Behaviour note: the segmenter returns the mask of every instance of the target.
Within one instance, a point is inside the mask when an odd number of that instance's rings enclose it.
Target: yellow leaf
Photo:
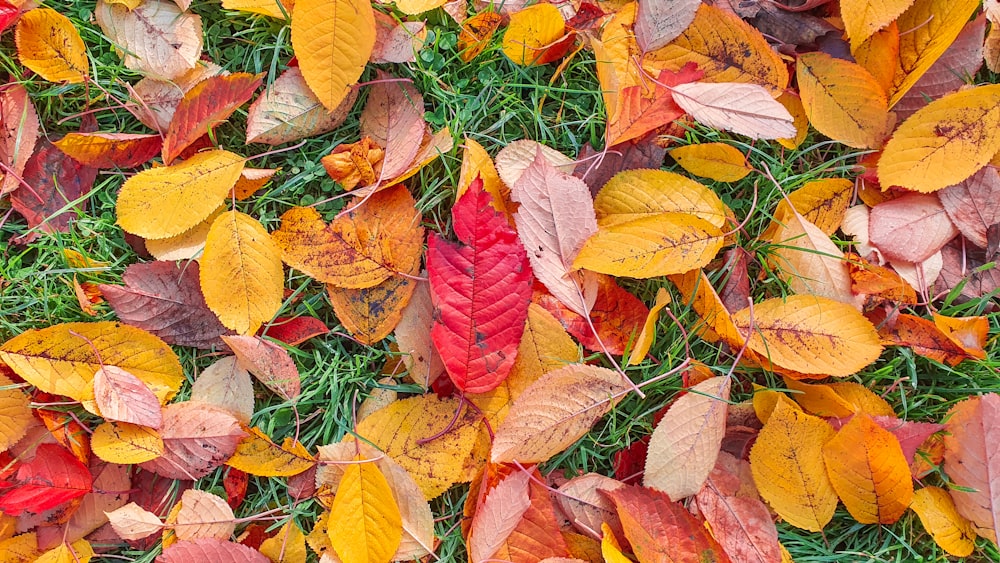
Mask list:
[[[915,0],[841,0],[841,16],[853,51],[877,31],[885,27],[895,20],[908,8],[913,4]]]
[[[681,273],[704,266],[712,260],[723,245],[724,237],[722,231],[714,225],[694,215],[683,213],[662,213],[607,227],[603,226],[585,242],[574,262],[573,267],[618,276],[644,278]]]
[[[845,400],[827,385],[817,384],[806,384],[791,378],[784,377],[785,386],[792,391],[789,396],[806,411],[814,415],[824,417],[842,418],[852,416],[856,410]]]
[[[894,22],[878,31],[862,43],[856,47],[852,48],[853,54],[857,63],[868,71],[876,81],[887,93],[891,90],[899,57],[900,35],[898,25]]]
[[[1000,85],[993,84],[974,88],[947,95],[930,103],[907,119],[895,132],[887,144],[879,160],[878,175],[883,189],[893,186],[901,186],[911,190],[927,193],[961,182],[971,176],[990,161],[1000,149]]]
[[[602,537],[601,546],[601,550],[605,563],[631,563],[631,560],[622,553],[620,545],[611,528],[606,521],[601,524]]]
[[[297,0],[291,24],[291,41],[303,76],[309,88],[329,111],[334,111],[347,94],[348,88],[358,80],[374,48],[376,35],[374,11],[369,0]]]
[[[348,465],[340,482],[330,513],[328,532],[332,546],[340,558],[348,562],[369,563],[389,563],[402,540],[402,521],[398,506],[387,481],[375,463],[358,455],[352,464]]]
[[[145,383],[163,404],[175,395],[184,379],[183,370],[177,357],[167,344],[154,335],[135,327],[111,321],[91,323],[65,323],[23,333],[6,342],[0,349],[0,359],[26,381],[46,392],[66,396],[79,401],[93,400],[94,396],[92,381],[97,369],[103,366],[115,366],[128,371]]]
[[[315,553],[321,557],[324,563],[330,563],[339,561],[330,543],[329,530],[329,523],[330,515],[329,511],[323,511],[317,518],[313,528],[306,536],[306,541],[309,546]]]
[[[34,563],[88,563],[96,555],[88,541],[80,539],[70,543],[61,543],[56,547],[47,551],[35,560]]]
[[[305,563],[307,559],[307,553],[305,545],[305,536],[291,518],[274,536],[263,541],[258,550],[274,563]]]
[[[896,25],[900,31],[899,54],[892,87],[888,90],[890,107],[896,104],[942,55],[951,46],[973,14],[981,4],[979,0],[916,0],[897,20]]]
[[[36,8],[22,15],[16,27],[15,40],[20,62],[46,80],[53,82],[83,83],[89,75],[89,68],[85,44],[73,24],[67,17],[52,9],[46,8]]]
[[[294,5],[294,0],[222,0],[222,7],[226,9],[264,15],[280,19],[285,19],[292,13]]]
[[[594,205],[599,226],[606,227],[662,213],[672,212],[692,214],[717,227],[722,227],[726,220],[726,207],[715,193],[702,184],[678,174],[660,170],[643,169],[625,171],[615,175],[602,188],[595,198]]]
[[[373,287],[397,273],[411,272],[423,254],[423,229],[420,224],[420,214],[410,193],[404,186],[395,186],[374,194],[358,209],[327,224],[313,208],[295,207],[282,216],[281,228],[272,233],[272,238],[281,250],[283,260],[290,266],[322,282],[346,288],[361,289]]]
[[[177,236],[197,225],[220,206],[240,177],[245,161],[239,155],[223,150],[213,150],[197,154],[178,164],[145,170],[128,179],[122,186],[116,205],[118,224],[126,231],[146,238],[157,239]]]
[[[505,54],[515,63],[522,66],[531,66],[544,51],[547,46],[557,41],[565,34],[565,20],[557,7],[551,4],[539,3],[510,14],[510,22],[502,42],[502,48]]]
[[[159,260],[169,261],[180,260],[189,260],[199,258],[203,251],[208,233],[216,218],[227,210],[224,205],[219,207],[205,219],[190,229],[179,235],[160,239],[146,239],[145,244],[149,253]]]
[[[849,305],[821,297],[806,295],[791,295],[784,299],[778,298],[770,299],[733,314],[733,322],[749,339],[748,348],[764,366],[796,378],[833,376],[842,377],[853,374],[877,359],[882,350],[879,337],[873,325],[855,309]]]
[[[891,129],[894,119],[888,112],[886,95],[882,88],[869,72],[857,64],[817,52],[800,55],[797,65],[797,77],[803,106],[810,122],[819,132],[834,140],[855,148],[878,148]]]
[[[951,497],[943,488],[932,486],[928,486],[916,491],[913,496],[910,507],[916,512],[925,529],[930,533],[937,544],[951,555],[959,557],[967,557],[974,551],[976,534],[973,525],[965,518],[959,514]]]
[[[435,9],[445,4],[448,0],[396,0],[395,4],[398,10],[405,14],[412,15],[420,14],[427,11]]]
[[[0,540],[0,560],[4,563],[26,563],[35,561],[41,553],[38,548],[37,535],[33,532],[29,532]]]
[[[254,334],[264,321],[272,318],[281,307],[283,296],[283,270],[279,252],[266,231],[256,219],[237,211],[221,214],[213,224],[207,237],[205,249],[200,264],[200,283],[207,305],[219,318],[223,325],[244,335]]]
[[[457,399],[440,399],[433,395],[424,395],[397,401],[373,413],[358,424],[355,431],[361,437],[383,450],[411,474],[428,500],[435,498],[454,484],[462,480],[464,463],[475,443],[481,416],[470,409],[464,409],[450,431],[430,441],[421,443],[423,439],[432,437],[448,428],[460,406]]]
[[[143,426],[120,422],[105,421],[96,427],[91,437],[91,449],[98,458],[109,463],[128,464],[138,464],[158,458],[164,452],[164,442],[156,430]]]
[[[857,414],[823,446],[823,456],[831,483],[848,510],[857,521],[864,524],[894,524],[905,512],[913,496],[913,485],[908,463],[897,438],[874,422],[867,414]]]
[[[14,382],[0,374],[0,452],[6,451],[23,436],[33,421],[33,417],[30,408],[30,400],[27,394],[14,386]]]
[[[834,436],[834,431],[827,422],[779,402],[758,435],[750,454],[751,472],[761,496],[777,513],[791,525],[810,531],[819,532],[832,519],[837,505],[837,497],[824,466],[822,453],[824,444]]]
[[[634,344],[634,347],[627,361],[627,365],[637,365],[642,362],[653,342],[655,334],[655,325],[663,308],[670,304],[670,297],[668,292],[662,286],[657,292],[654,305],[650,309],[643,327]]]
[[[794,410],[802,411],[802,409],[798,404],[794,402],[784,393],[770,389],[766,389],[754,383],[754,392],[752,400],[752,404],[756,417],[765,425],[779,402]]]
[[[510,200],[510,189],[501,180],[493,161],[481,144],[466,136],[465,141],[459,182],[456,195],[456,201],[463,195],[473,181],[478,177],[483,181],[483,189],[493,197],[492,206],[498,211],[505,213],[510,218],[515,210]]]
[[[705,73],[703,80],[707,82],[734,82],[759,84],[776,96],[787,86],[789,77],[786,65],[760,32],[745,22],[737,15],[703,3],[698,9],[693,23],[673,41],[660,49],[646,54],[642,65],[656,77],[662,69],[677,71],[689,62],[696,62],[699,70]],[[741,45],[740,49],[733,49],[733,45]]]
[[[773,215],[777,220],[784,220],[791,215],[792,208],[828,236],[833,234],[840,227],[853,194],[853,182],[847,179],[831,178],[810,181],[788,195],[787,199],[782,199],[778,204]],[[762,238],[774,238],[769,235],[762,235]]]
[[[248,474],[269,477],[285,477],[299,474],[313,467],[316,463],[314,458],[302,444],[290,438],[286,438],[281,446],[274,443],[257,427],[243,427],[247,434],[237,446],[235,453],[227,460],[226,464]]]
[[[789,138],[777,139],[777,142],[786,148],[793,150],[797,148],[805,139],[808,133],[808,118],[802,105],[801,99],[797,94],[785,91],[777,99],[785,108],[793,118],[793,125],[796,130],[796,134],[794,138]]]
[[[752,170],[742,152],[732,146],[725,143],[702,143],[704,144],[689,145],[676,148],[669,151],[670,156],[685,170],[691,174],[721,182],[735,182],[747,176]]]
[[[850,405],[854,413],[864,413],[870,416],[886,416],[895,417],[895,413],[890,405],[881,397],[862,385],[854,382],[845,381],[825,384]]]

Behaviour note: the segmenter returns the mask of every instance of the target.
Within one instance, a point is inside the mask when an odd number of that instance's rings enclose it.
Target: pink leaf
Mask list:
[[[938,193],[941,203],[949,217],[963,235],[979,248],[986,248],[988,244],[987,231],[991,226],[1000,222],[1000,172],[992,166],[987,166],[961,183],[942,189]]]
[[[379,72],[375,83],[369,93],[365,107],[360,117],[360,131],[362,136],[368,136],[386,150],[381,171],[380,180],[391,180],[407,170],[418,153],[427,126],[423,116],[424,111],[422,97],[412,84],[395,81],[394,77],[383,72]]]
[[[458,388],[469,393],[485,392],[498,386],[507,376],[513,366],[526,320],[531,290],[531,270],[523,248],[504,216],[491,207],[492,198],[483,188],[482,181],[477,178],[453,208],[453,225],[456,236],[464,245],[456,245],[435,234],[431,234],[427,256],[427,265],[433,303],[437,312],[431,336],[444,361],[448,374]]]
[[[529,480],[530,474],[524,471],[515,471],[498,484],[487,494],[482,506],[477,509],[472,525],[471,540],[468,546],[471,560],[477,562],[487,560],[496,553],[518,525],[531,504],[529,496]]]
[[[956,404],[949,412],[944,439],[945,448],[944,469],[950,480],[957,486],[948,489],[959,513],[973,523],[978,534],[997,540],[996,530],[1000,524],[1000,395],[990,393],[979,397],[974,397]]]
[[[3,180],[0,184],[0,195],[10,192],[22,185],[20,180],[26,164],[34,149],[39,135],[39,119],[24,87],[16,83],[11,83],[0,91],[0,160],[7,167],[0,176]],[[7,16],[6,9],[0,11],[3,17]],[[14,13],[15,17],[17,13],[16,7]]]
[[[178,541],[167,548],[156,559],[156,563],[191,563],[195,562],[228,563],[270,563],[269,559],[258,551],[246,546],[231,542],[214,539],[195,539],[197,540]]]
[[[586,315],[596,299],[597,281],[595,276],[572,271],[572,263],[583,244],[598,228],[590,190],[583,181],[557,170],[538,149],[532,162],[511,189],[512,199],[521,204],[514,216],[520,238],[526,250],[534,274],[558,300],[578,314]]]
[[[922,262],[939,250],[959,232],[949,218],[936,194],[925,194],[911,193],[898,198],[875,205],[871,210],[869,222],[869,240],[884,255],[891,260],[900,260],[908,262]]]
[[[205,476],[232,456],[238,443],[245,435],[236,418],[221,408],[197,401],[168,404],[163,410],[163,422],[160,432],[164,445],[164,452],[161,457],[141,464],[142,468],[168,478],[194,480]]]
[[[294,400],[300,393],[300,375],[296,366],[288,352],[282,347],[274,343],[251,336],[223,336],[223,339],[235,353],[241,365],[272,391],[288,400]]]
[[[160,428],[162,421],[161,409],[159,401],[154,393],[140,380],[136,376],[117,366],[103,366],[96,371],[93,382],[96,403],[103,417],[109,420],[131,423],[156,429]]]

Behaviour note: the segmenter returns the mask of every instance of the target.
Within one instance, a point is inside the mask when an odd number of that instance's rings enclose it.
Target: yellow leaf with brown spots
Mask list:
[[[91,437],[91,447],[94,454],[100,459],[109,463],[128,464],[137,464],[155,459],[164,453],[164,442],[156,430],[143,426],[120,422],[106,421],[96,427]]]
[[[20,62],[46,80],[54,82],[83,83],[89,75],[89,67],[85,44],[70,19],[55,10],[48,8],[37,8],[24,13],[18,22],[15,33],[15,40]]]

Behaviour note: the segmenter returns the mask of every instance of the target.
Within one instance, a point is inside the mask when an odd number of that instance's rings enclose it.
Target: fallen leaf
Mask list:
[[[768,257],[769,264],[786,283],[791,291],[798,294],[808,294],[828,298],[855,306],[860,306],[860,300],[853,292],[849,269],[844,255],[836,244],[821,230],[796,211],[782,216],[775,214],[775,223],[784,223],[776,228],[769,239],[776,245]]]
[[[726,488],[723,483],[730,480],[738,482],[738,477],[728,471],[721,457],[709,476],[703,488],[696,495],[696,505],[699,513],[703,515],[714,536],[719,542],[731,560],[740,562],[773,563],[781,560],[778,533],[767,506],[757,497],[756,493],[752,496],[740,496],[739,491]]]
[[[159,458],[140,464],[143,469],[171,479],[197,479],[206,475],[231,457],[244,433],[236,419],[226,411],[213,405],[190,400],[165,406],[163,410],[163,422],[160,432],[164,445],[164,453]]]
[[[283,72],[251,105],[248,111],[246,137],[247,143],[265,143],[272,146],[322,134],[333,130],[345,121],[357,97],[357,90],[352,90],[334,110],[328,111],[308,87],[300,69],[295,66]]]
[[[596,539],[601,539],[601,528],[607,526],[614,530],[613,535],[623,534],[620,521],[613,503],[602,491],[613,490],[624,486],[623,482],[595,473],[588,473],[573,477],[559,488],[559,494],[555,497],[563,511],[578,530]]]
[[[715,193],[704,185],[682,175],[662,170],[641,169],[625,171],[615,175],[599,191],[594,201],[594,206],[599,226],[606,227],[646,217],[658,216],[663,213],[682,213],[694,215],[721,229],[726,220],[726,207]]]
[[[144,164],[161,151],[162,139],[157,135],[116,133],[70,133],[54,142],[55,146],[78,162],[87,166],[100,169],[131,168]]]
[[[93,382],[95,401],[103,417],[108,420],[146,426],[157,430],[162,422],[159,400],[153,392],[136,377],[124,369],[114,366],[102,366],[95,373]]]
[[[291,37],[292,47],[297,56],[302,74],[310,89],[329,111],[334,111],[346,97],[350,86],[355,83],[362,73],[374,47],[376,34],[373,10],[368,0],[297,0],[291,24]]]
[[[509,187],[514,186],[528,167],[533,163],[538,152],[542,152],[544,158],[552,165],[560,171],[568,174],[572,173],[576,165],[572,159],[552,148],[533,140],[521,139],[509,143],[496,154],[495,162],[497,171],[503,183]]]
[[[487,10],[480,12],[461,23],[457,48],[462,61],[467,63],[473,60],[488,46],[488,42],[502,21],[501,14]]]
[[[502,41],[503,52],[517,65],[528,66],[549,63],[547,49],[565,35],[565,21],[557,6],[541,3],[519,10],[510,15],[510,21]]]
[[[5,165],[2,184],[0,182],[0,195],[11,192],[21,186],[21,176],[37,142],[39,131],[39,118],[25,88],[21,85],[14,83],[0,90],[0,148],[0,157]]]
[[[1000,457],[995,453],[1000,442],[994,435],[1000,427],[995,423],[1000,412],[1000,396],[991,393],[963,400],[952,407],[945,418],[946,422],[944,470],[955,487],[948,488],[959,514],[971,521],[976,533],[993,541],[997,536],[997,528],[1000,523],[1000,490],[997,479]]]
[[[376,39],[369,62],[377,64],[384,63],[408,63],[416,61],[416,54],[422,46],[427,36],[426,22],[417,21],[406,21],[398,23],[390,16],[376,12]]]
[[[157,563],[188,563],[192,561],[212,561],[222,563],[270,563],[270,560],[258,551],[246,546],[232,542],[215,539],[202,538],[201,539],[177,541],[169,546],[164,548],[162,554],[157,559]]]
[[[691,25],[695,18],[700,2],[688,0],[666,3],[649,0],[639,0],[635,21],[635,38],[640,50],[644,53],[656,50],[666,45]]]
[[[378,73],[376,82],[369,91],[365,107],[360,116],[360,135],[373,139],[385,151],[376,183],[378,185],[385,181],[394,179],[406,171],[417,155],[427,125],[423,118],[424,106],[422,96],[412,84],[397,81],[388,73]]]
[[[846,0],[842,8],[845,30],[850,40],[853,51],[864,41],[877,31],[883,28],[898,18],[912,4],[914,0],[894,0],[887,2],[878,2],[870,0]]]
[[[647,354],[654,340],[655,334],[656,323],[662,310],[670,304],[671,299],[668,292],[661,286],[657,291],[654,305],[650,309],[641,331],[637,336],[634,345],[627,362],[628,365],[636,365],[640,364]]]
[[[162,133],[167,130],[177,106],[183,98],[186,92],[202,81],[212,76],[228,73],[218,65],[205,61],[197,61],[192,68],[169,80],[150,77],[143,78],[131,88],[130,93],[139,103],[139,107],[131,108],[130,112],[141,122],[148,127]]]
[[[237,356],[227,356],[218,360],[203,370],[197,377],[192,385],[190,399],[212,404],[228,412],[243,424],[249,424],[254,410],[254,393],[249,371],[240,365]]]
[[[25,512],[40,513],[58,506],[91,492],[93,479],[89,470],[67,450],[55,444],[42,444],[37,447],[35,456],[31,460],[22,462],[17,466],[17,470],[8,478],[4,479],[5,486],[0,494],[0,510],[9,515],[16,516]]]
[[[71,222],[87,208],[83,202],[75,203],[82,199],[91,191],[97,173],[96,169],[81,165],[45,140],[41,140],[36,146],[36,150],[27,161],[21,175],[21,179],[24,183],[11,194],[10,205],[25,217],[30,227],[38,227],[41,232],[67,232]]]
[[[222,498],[211,493],[194,489],[190,489],[183,492],[181,499],[180,508],[176,516],[176,520],[171,527],[179,540],[211,539],[226,540],[233,534],[235,527],[235,517],[232,510]]]
[[[298,370],[293,360],[285,348],[266,340],[251,336],[223,336],[223,340],[233,351],[237,357],[241,366],[247,370],[268,388],[286,400],[295,400],[300,393],[300,378]]]
[[[125,540],[135,540],[147,537],[161,530],[163,525],[159,517],[133,502],[107,513],[110,524],[121,538]]]
[[[417,282],[410,301],[403,310],[401,317],[395,328],[394,334],[405,365],[411,379],[426,390],[441,375],[445,372],[443,361],[433,343],[430,332],[433,324],[434,309],[430,293],[429,284],[425,279]]]
[[[951,555],[959,557],[966,557],[972,554],[975,548],[975,531],[970,522],[959,514],[954,503],[946,490],[935,486],[928,486],[917,490],[914,494],[910,507],[918,516],[925,529],[931,534],[937,544]]]
[[[186,92],[176,107],[172,118],[165,134],[162,147],[164,164],[168,165],[190,145],[209,132],[219,123],[225,122],[241,105],[250,99],[262,81],[262,76],[245,73],[234,73],[229,75],[208,77]]]
[[[753,139],[775,139],[793,137],[796,133],[792,117],[782,104],[776,101],[763,85],[733,82],[697,82],[673,86],[674,101],[696,120],[707,126],[747,136]]]
[[[247,435],[239,442],[234,453],[225,463],[230,466],[252,475],[271,477],[279,476],[287,477],[299,474],[315,466],[315,459],[302,444],[289,437],[279,446],[270,440],[259,428],[251,427],[245,429]]]
[[[370,345],[383,339],[395,329],[403,314],[404,309],[411,299],[417,283],[415,279],[418,273],[419,262],[415,262],[413,270],[402,275],[394,275],[375,286],[363,289],[347,289],[328,284],[327,291],[337,317],[348,331],[362,343]]]
[[[963,235],[979,248],[988,248],[988,228],[1000,222],[1000,172],[994,167],[986,166],[967,179],[955,185],[949,186],[937,192],[940,202],[951,221]]]
[[[529,494],[530,473],[523,471],[514,471],[503,479],[487,493],[480,507],[478,507],[472,522],[468,546],[470,559],[475,562],[485,561],[492,558],[511,534],[531,505]]]
[[[19,62],[49,82],[83,83],[89,78],[89,64],[86,48],[82,39],[70,19],[55,10],[48,8],[36,8],[28,11],[19,19],[15,32],[15,38]]]
[[[616,145],[643,137],[647,134],[661,128],[684,115],[684,110],[676,104],[673,98],[671,87],[679,84],[691,82],[703,76],[694,63],[690,63],[676,73],[669,70],[661,71],[651,88],[646,85],[637,84],[625,87],[618,95],[617,107],[609,109],[606,137],[608,145]]]
[[[678,147],[667,152],[682,168],[691,174],[720,182],[733,182],[743,179],[753,170],[747,163],[746,158],[740,150],[730,145],[723,143],[702,143]]]
[[[957,234],[958,230],[950,219],[945,209],[936,195],[920,194],[907,194],[901,197],[878,204],[871,209],[869,220],[869,241],[884,255],[891,260],[899,260],[909,262],[922,262],[938,251]]]
[[[28,395],[13,386],[14,382],[0,374],[0,452],[6,451],[25,434],[32,420],[31,411],[29,407],[30,401]]]
[[[97,22],[112,43],[119,47],[126,67],[156,78],[167,80],[173,79],[196,67],[203,45],[201,16],[186,12],[173,2],[165,0],[145,0],[134,9],[104,0],[99,0],[94,15]]]
[[[331,508],[331,516],[328,526],[330,541],[337,554],[346,561],[367,561],[387,563],[392,559],[402,538],[402,522],[399,510],[386,479],[375,464],[359,455],[355,457],[354,462],[346,467]]]
[[[111,421],[106,421],[95,428],[91,437],[91,446],[94,454],[100,459],[109,463],[126,464],[136,464],[152,460],[162,455],[164,451],[164,443],[158,432],[151,428],[128,423],[119,423]]]

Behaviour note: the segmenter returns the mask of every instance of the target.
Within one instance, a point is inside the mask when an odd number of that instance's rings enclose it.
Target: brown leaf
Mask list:
[[[558,488],[560,494],[555,496],[560,507],[575,527],[583,533],[595,539],[601,539],[601,524],[608,524],[618,537],[622,537],[624,533],[614,505],[602,491],[614,490],[625,485],[619,481],[596,473],[588,473],[573,478]]]
[[[139,263],[129,266],[122,276],[123,286],[102,284],[98,287],[117,315],[123,322],[146,330],[158,336],[169,344],[206,349],[222,347],[220,336],[228,332],[215,314],[208,309],[200,288],[198,263],[193,261],[181,264],[173,262],[157,261],[148,263]]]
[[[869,223],[869,236],[871,243],[879,249],[888,259],[910,262],[921,262],[939,250],[959,232],[953,224],[937,196],[932,194],[920,194],[912,193],[874,206],[871,211]]]
[[[935,291],[949,291],[961,285],[960,295],[966,300],[976,298],[997,290],[1000,286],[1000,267],[995,263],[997,258],[996,252],[978,249],[961,237],[958,237],[942,249],[943,265],[939,279],[935,285]],[[995,227],[989,230],[994,231]]]
[[[142,468],[168,478],[183,479],[197,479],[206,475],[232,455],[240,439],[245,435],[238,422],[232,415],[218,407],[197,401],[168,404],[163,410],[163,422],[160,433],[164,443],[164,454],[159,458],[141,464]]]

